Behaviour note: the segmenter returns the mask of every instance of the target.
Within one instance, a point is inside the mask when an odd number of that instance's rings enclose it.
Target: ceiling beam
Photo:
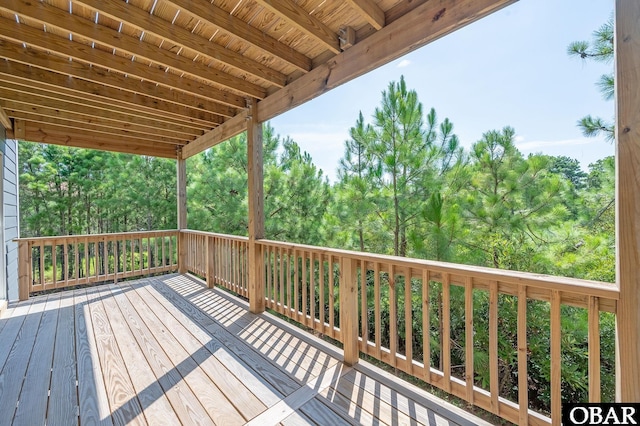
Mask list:
[[[236,18],[224,10],[216,6],[209,1],[201,0],[165,0],[176,7],[200,20],[248,43],[257,48],[286,62],[302,71],[307,72],[312,69],[311,59],[266,34],[262,31],[249,25],[245,22]],[[101,0],[91,0],[95,2]]]
[[[397,19],[372,35],[303,76],[258,103],[258,122],[265,122],[353,79],[485,16],[486,16],[518,0],[433,0],[425,2],[405,16]],[[202,135],[184,147],[191,156],[242,132],[246,129],[246,120],[243,128],[239,123],[229,120],[217,128]]]
[[[243,97],[222,91],[214,87],[165,71],[163,67],[154,67],[119,56],[79,43],[71,43],[66,39],[50,33],[7,19],[1,18],[0,23],[0,38],[20,44],[25,43],[33,47],[46,51],[54,52],[64,57],[71,58],[93,66],[98,66],[166,86],[178,90],[207,97],[208,99],[234,107],[244,107],[245,101]]]
[[[226,117],[232,117],[237,113],[235,109],[204,98],[198,95],[189,94],[150,82],[112,72],[96,67],[90,67],[78,61],[73,61],[30,48],[24,48],[11,42],[0,40],[0,58],[8,59],[11,64],[18,64],[28,67],[41,69],[47,71],[73,77],[96,85],[119,90],[135,95],[139,94],[160,101],[164,101],[180,105],[189,108],[212,113]]]
[[[2,125],[3,126],[5,130],[12,130],[13,126],[10,118],[2,107],[0,107],[0,125]]]
[[[306,74],[258,103],[259,122],[264,122],[320,95],[406,54],[493,12],[517,0],[431,0],[418,7],[403,17],[396,20],[357,44]]]
[[[104,137],[110,137],[127,140],[131,143],[148,142],[156,142],[180,146],[186,143],[186,140],[180,140],[144,133],[134,132],[123,129],[116,129],[102,126],[98,124],[93,124],[91,120],[82,121],[78,120],[73,121],[69,120],[54,118],[44,115],[40,115],[34,113],[12,110],[8,110],[8,114],[15,119],[20,119],[28,122],[57,125],[65,128],[74,133],[81,133],[85,131],[89,131],[104,135]]]
[[[227,121],[217,128],[197,138],[190,142],[182,148],[182,157],[186,159],[228,139],[241,133],[247,129],[247,122],[248,116],[246,111],[240,113],[235,117]]]
[[[346,0],[347,3],[361,15],[366,19],[368,23],[372,25],[376,30],[379,30],[385,26],[385,15],[383,10],[375,3],[371,0]]]
[[[256,2],[285,19],[290,24],[311,37],[321,42],[328,49],[336,54],[340,53],[340,45],[338,35],[292,0],[255,0]]]
[[[89,131],[75,132],[70,132],[66,127],[49,124],[26,122],[24,124],[24,133],[19,138],[18,135],[10,135],[21,140],[74,147],[126,153],[176,159],[176,147],[168,144],[149,142],[145,142],[131,143],[124,138],[116,137],[106,137],[104,135]]]
[[[263,98],[266,90],[260,86],[211,67],[201,62],[193,60],[162,48],[75,15],[71,14],[67,11],[41,2],[35,2],[20,0],[10,0],[5,4],[0,5],[0,10],[32,19],[37,22],[48,27],[54,27],[70,33],[75,39],[79,36],[132,56],[136,58],[141,58],[164,67],[174,69],[194,78],[199,78],[214,86],[235,91],[244,95]]]
[[[217,125],[222,123],[222,119],[215,123],[210,122],[205,125],[191,122],[183,122],[171,115],[163,111],[145,107],[132,105],[105,97],[97,96],[89,92],[78,92],[55,86],[46,84],[36,80],[22,79],[14,75],[5,73],[1,70],[6,61],[0,61],[0,82],[4,83],[4,87],[24,93],[30,94],[43,95],[55,99],[59,99],[80,105],[96,106],[101,109],[125,114],[147,120],[158,121],[171,126],[187,127],[196,130],[209,130]],[[49,73],[57,76],[59,74]],[[49,84],[52,81],[47,80]],[[70,80],[67,76],[66,80]]]
[[[276,86],[283,87],[286,82],[286,76],[281,73],[222,46],[181,27],[174,25],[157,16],[151,14],[129,3],[121,2],[106,2],[102,0],[74,0],[74,3],[83,4],[119,22],[125,22],[129,25],[160,38],[170,43],[190,50],[217,62],[228,65],[240,71],[248,73]]]
[[[168,125],[164,123],[133,117],[125,113],[121,113],[86,105],[76,104],[42,94],[27,93],[11,89],[3,85],[0,89],[0,98],[5,108],[51,116],[51,117],[83,121],[89,118],[92,123],[110,127],[174,138],[180,140],[191,140],[203,133],[199,130],[188,128]]]

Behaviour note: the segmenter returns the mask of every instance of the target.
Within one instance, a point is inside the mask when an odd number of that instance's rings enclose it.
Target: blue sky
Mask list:
[[[408,87],[416,90],[426,112],[433,106],[440,120],[448,116],[464,147],[470,147],[484,132],[509,125],[515,128],[517,145],[524,154],[541,152],[552,155],[566,155],[579,160],[585,170],[589,163],[614,153],[614,146],[601,138],[584,138],[575,123],[578,119],[588,114],[613,119],[614,102],[603,100],[595,85],[600,75],[612,69],[612,65],[584,62],[566,55],[568,43],[578,40],[590,40],[592,32],[608,19],[614,9],[612,0],[521,0],[516,3],[342,86],[271,121],[277,133],[290,136],[302,146],[331,180],[335,180],[338,163],[344,152],[344,143],[361,110],[369,123],[389,82],[398,80],[404,74]]]

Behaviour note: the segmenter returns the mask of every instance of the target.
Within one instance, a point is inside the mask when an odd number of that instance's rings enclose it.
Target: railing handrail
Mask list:
[[[210,236],[222,238],[230,240],[243,241],[248,241],[248,237],[244,236],[240,236],[227,234],[217,233],[187,229],[183,229],[178,232],[182,232],[186,234],[195,235]]]
[[[112,233],[88,234],[82,234],[60,235],[52,236],[30,237],[22,237],[13,239],[14,242],[43,242],[55,240],[86,238],[92,239],[109,238],[114,238],[126,236],[132,236],[134,237],[140,235],[158,235],[170,233],[177,233],[180,231],[176,229],[169,229],[165,230],[137,231]]]
[[[286,248],[292,250],[313,251],[328,255],[340,256],[356,260],[360,260],[398,264],[404,267],[426,269],[436,272],[465,275],[472,275],[486,280],[551,290],[556,290],[588,296],[594,296],[612,300],[619,300],[619,290],[615,284],[597,281],[524,272],[430,260],[417,259],[332,248],[262,239],[256,243]]]

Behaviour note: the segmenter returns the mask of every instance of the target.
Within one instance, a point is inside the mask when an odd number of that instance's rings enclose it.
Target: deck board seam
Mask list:
[[[344,364],[340,363],[335,365],[309,381],[299,389],[248,422],[246,426],[260,426],[266,424],[273,424],[281,422],[296,411],[300,407],[326,389],[337,384],[340,379],[352,369]]]

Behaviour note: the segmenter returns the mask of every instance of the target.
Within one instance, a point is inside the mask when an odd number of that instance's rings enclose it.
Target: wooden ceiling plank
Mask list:
[[[215,86],[235,91],[244,95],[261,99],[265,97],[265,91],[262,87],[185,57],[109,28],[95,23],[43,2],[34,2],[22,0],[8,0],[6,4],[0,5],[0,10],[30,18],[48,27],[52,26],[68,32],[74,36],[81,36],[109,47],[136,57],[142,58],[167,68],[172,68],[192,77],[204,80]]]
[[[111,18],[128,24],[173,44],[187,48],[213,60],[226,64],[240,71],[248,73],[279,87],[283,87],[287,81],[285,75],[260,63],[199,36],[184,28],[171,24],[159,17],[150,14],[144,10],[123,2],[106,2],[102,0],[72,0],[76,4],[80,3],[86,5]]]
[[[245,22],[234,17],[224,10],[205,0],[165,0],[176,7],[192,15],[198,19],[223,31],[241,39],[255,47],[286,62],[302,71],[307,72],[311,70],[311,59],[292,48],[271,37],[260,30],[249,25]]]
[[[118,56],[78,43],[71,44],[65,39],[7,19],[0,19],[0,38],[17,43],[25,43],[33,47],[46,51],[54,52],[65,57],[69,57],[87,64],[115,70],[121,73],[163,85],[167,87],[204,97],[214,101],[222,103],[232,107],[243,107],[245,102],[243,97],[229,93],[193,80],[184,78],[168,72],[161,68],[152,67]]]
[[[83,82],[88,82],[94,85],[115,89],[136,95],[140,95],[161,101],[179,105],[204,112],[208,112],[225,117],[231,117],[235,115],[235,109],[201,97],[175,90],[146,81],[127,77],[95,67],[89,67],[79,61],[70,61],[60,57],[29,48],[24,48],[13,43],[0,40],[0,58],[8,59],[12,63],[34,68],[38,68],[44,71],[61,74],[65,77],[70,75]]]
[[[182,148],[182,156],[186,159],[243,132],[247,129],[247,112],[245,111],[238,114],[237,116],[230,119],[215,129],[206,133],[190,142]]]
[[[128,141],[134,143],[145,141],[164,143],[170,144],[175,146],[184,144],[187,141],[180,140],[142,133],[132,132],[128,130],[108,128],[88,122],[81,122],[55,118],[52,117],[13,110],[9,110],[12,118],[24,120],[28,122],[58,125],[71,130],[69,130],[76,133],[88,131],[120,138],[127,138]]]
[[[195,135],[191,132],[181,132],[177,130],[169,130],[156,127],[147,121],[131,118],[127,120],[128,115],[71,104],[60,100],[31,95],[21,94],[17,99],[14,93],[0,88],[0,97],[6,109],[36,113],[56,118],[60,118],[80,122],[88,122],[106,127],[126,130],[172,138],[178,140],[189,140],[199,136],[201,131]]]
[[[88,101],[92,105],[96,105],[103,109],[139,117],[139,118],[157,121],[173,126],[184,126],[196,130],[209,130],[222,122],[221,120],[216,123],[209,123],[205,125],[197,125],[192,121],[186,122],[182,122],[179,117],[175,117],[163,111],[141,106],[132,105],[105,97],[101,97],[89,92],[79,92],[56,86],[44,83],[38,80],[23,79],[9,73],[3,72],[2,67],[8,62],[4,61],[0,61],[0,82],[4,82],[6,87],[26,93],[42,94],[46,94],[50,97],[86,106]],[[57,76],[59,74],[49,73]]]
[[[2,125],[3,126],[5,130],[13,130],[13,125],[10,118],[9,117],[4,109],[5,108],[0,107],[0,125]]]
[[[49,124],[33,123],[27,122],[25,125],[25,130],[23,135],[15,135],[17,139],[35,142],[83,148],[126,153],[176,159],[176,147],[166,144],[146,142],[131,143],[124,138],[116,137],[109,137],[91,132],[69,132],[65,127]]]
[[[134,116],[126,112],[110,109],[108,105],[87,101],[83,103],[63,96],[54,92],[42,91],[10,83],[5,83],[0,88],[0,98],[37,106],[43,106],[73,113],[81,114],[98,118],[102,118],[126,124],[134,124],[150,131],[161,131],[174,133],[179,138],[194,136],[198,136],[203,132],[199,129],[159,121],[151,118]]]
[[[383,10],[375,3],[371,0],[346,0],[347,3],[367,20],[367,22],[373,26],[377,30],[379,30],[385,26],[385,14]]]
[[[258,103],[259,122],[264,122],[361,75],[389,62],[438,38],[512,3],[517,0],[433,0],[425,3],[403,17],[396,20],[339,55],[274,93]]]
[[[322,43],[329,50],[336,54],[341,52],[338,35],[292,0],[254,0],[259,4],[287,20],[291,25]]]

